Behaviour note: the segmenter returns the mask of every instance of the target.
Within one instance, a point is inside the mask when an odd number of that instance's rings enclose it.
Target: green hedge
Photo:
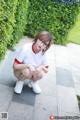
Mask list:
[[[80,5],[78,4],[60,4],[56,2],[52,2],[55,0],[37,0],[39,1],[33,0],[29,0],[30,2],[29,8],[28,11],[28,18],[27,20],[28,22],[26,26],[25,34],[29,36],[34,37],[36,33],[43,30],[47,30],[51,32],[55,37],[55,43],[65,44],[64,43],[66,42],[67,34],[70,28],[71,28],[75,21],[77,15],[79,11],[79,7]]]
[[[13,0],[15,1],[10,0],[4,1],[6,0],[1,0],[0,3],[0,59],[4,57],[5,54],[7,49],[7,45],[10,41],[12,37],[13,28],[15,25],[15,15],[17,3],[18,0]]]
[[[10,0],[0,0],[0,58],[1,60],[4,56],[6,52],[7,48],[12,47],[14,43],[15,44],[19,39],[19,37],[20,39],[22,35],[25,28],[27,13],[28,4],[28,0],[12,0],[14,1]]]
[[[28,0],[18,0],[18,3],[15,16],[16,21],[15,24],[14,28],[13,33],[12,32],[13,37],[9,43],[8,46],[12,47],[14,45],[19,41],[23,34],[27,20],[27,14],[28,4]]]

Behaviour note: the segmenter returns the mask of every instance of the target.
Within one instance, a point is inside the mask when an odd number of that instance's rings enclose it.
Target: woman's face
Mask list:
[[[47,45],[48,47],[49,41],[44,40],[46,41],[42,41],[38,39],[34,45],[35,45],[34,48],[35,53],[37,53],[44,50],[45,52]]]

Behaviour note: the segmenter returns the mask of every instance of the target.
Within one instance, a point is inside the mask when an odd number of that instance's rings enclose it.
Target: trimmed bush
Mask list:
[[[5,53],[7,49],[8,48],[14,46],[12,45],[18,42],[16,41],[20,41],[18,40],[22,37],[24,29],[25,29],[27,13],[28,4],[28,0],[12,0],[14,1],[10,0],[1,0],[0,3],[0,59],[2,59],[5,54]]]
[[[5,58],[4,57],[4,56],[7,50],[7,48],[5,42],[0,42],[0,60]]]
[[[15,21],[16,19],[15,25],[13,29],[14,29],[12,34],[13,36],[13,37],[9,43],[8,46],[12,47],[14,45],[18,42],[23,35],[24,30],[26,25],[27,19],[27,14],[28,4],[28,0],[18,0],[18,3],[15,16]]]
[[[28,11],[28,16],[27,20],[28,22],[26,26],[25,34],[29,36],[34,37],[36,33],[43,30],[47,30],[52,33],[55,37],[55,43],[57,43],[64,44],[66,41],[67,35],[69,30],[73,25],[76,19],[77,14],[78,16],[80,5],[78,4],[60,4],[56,2],[53,1],[55,0],[37,0],[39,1],[34,0],[30,0],[30,3]]]
[[[10,41],[12,37],[13,28],[15,25],[15,15],[17,3],[18,0],[13,0],[15,1],[9,0],[6,1],[2,0],[0,2],[0,59],[4,57],[2,56],[4,56],[7,49],[7,45]]]

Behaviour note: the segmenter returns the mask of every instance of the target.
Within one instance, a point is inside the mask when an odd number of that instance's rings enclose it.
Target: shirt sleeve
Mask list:
[[[17,60],[22,63],[24,60],[26,53],[26,52],[25,48],[24,48],[20,49],[20,50],[17,55],[16,57],[16,61]]]
[[[47,67],[49,65],[47,59],[46,55],[43,55],[42,65],[43,64],[45,64]]]

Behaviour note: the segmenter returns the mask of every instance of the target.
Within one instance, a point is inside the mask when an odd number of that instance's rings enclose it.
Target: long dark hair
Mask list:
[[[35,36],[34,41],[35,43],[39,38],[39,40],[44,41],[49,41],[49,43],[46,47],[45,51],[43,49],[43,53],[46,52],[49,48],[51,45],[52,41],[52,37],[51,33],[50,33],[47,31],[42,31],[40,32]]]

